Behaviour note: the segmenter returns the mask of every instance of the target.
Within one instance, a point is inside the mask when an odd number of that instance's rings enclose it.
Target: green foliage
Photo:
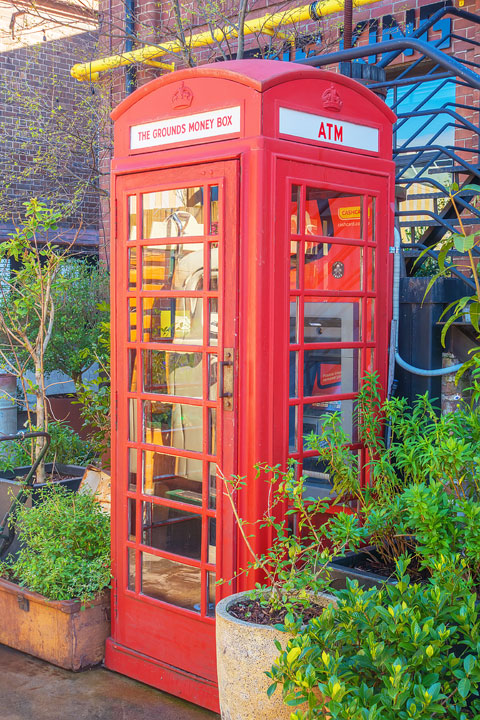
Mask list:
[[[110,448],[111,418],[110,370],[110,307],[105,303],[101,303],[98,307],[101,317],[95,345],[84,349],[83,356],[85,361],[96,363],[98,367],[98,374],[91,380],[81,382],[77,388],[77,394],[85,427],[89,430],[89,438],[95,449],[96,455],[101,456]]]
[[[8,562],[11,572],[19,583],[53,600],[63,600],[77,598],[87,601],[95,597],[110,581],[110,528],[109,517],[104,513],[92,494],[75,494],[62,487],[52,486],[40,492],[40,498],[33,507],[21,506],[17,510],[18,532],[22,545],[17,561]]]
[[[292,706],[292,720],[311,720],[328,716],[335,720],[433,720],[440,718],[463,720],[478,718],[480,713],[478,686],[480,679],[480,626],[476,598],[471,585],[451,568],[461,564],[459,558],[441,559],[435,570],[441,582],[432,579],[427,585],[412,584],[407,573],[408,562],[403,558],[398,562],[398,580],[396,584],[364,591],[354,582],[349,581],[347,589],[338,593],[338,608],[330,605],[321,616],[310,621],[308,627],[290,641],[269,674],[273,681],[270,694],[281,684],[285,703]]]
[[[91,265],[84,261],[70,257],[63,262],[52,288],[52,297],[55,308],[55,318],[50,341],[45,358],[45,372],[60,370],[73,379],[77,388],[81,385],[83,373],[96,362],[95,352],[105,317],[104,307],[109,295],[109,276],[104,268]]]
[[[426,567],[433,569],[441,556],[463,556],[463,571],[477,584],[480,578],[480,503],[466,496],[445,491],[445,485],[439,480],[428,483],[420,483],[412,485],[403,492],[399,499],[404,531],[414,535],[417,543],[416,550]]]
[[[44,462],[50,463],[56,462],[62,464],[85,465],[94,460],[96,456],[95,448],[92,443],[84,440],[64,421],[50,421],[48,431],[51,436],[51,442]],[[0,468],[10,470],[32,464],[32,455],[29,442],[12,441],[3,443],[0,447]]]
[[[224,478],[226,493],[230,500],[241,534],[252,559],[238,574],[259,572],[267,579],[266,583],[257,583],[251,598],[256,598],[273,613],[279,610],[287,610],[286,625],[290,627],[301,621],[302,609],[309,607],[315,595],[328,589],[330,579],[328,565],[336,554],[340,553],[351,544],[358,544],[365,539],[365,532],[353,516],[345,516],[339,525],[337,533],[330,544],[326,544],[323,530],[317,519],[328,509],[328,503],[321,499],[307,496],[304,476],[297,477],[296,461],[290,461],[286,472],[280,470],[280,466],[257,465],[257,478],[262,475],[270,486],[268,507],[264,515],[255,525],[272,539],[269,549],[263,554],[256,553],[250,542],[249,525],[237,514],[235,498],[245,483],[243,479],[236,477],[230,480]],[[284,519],[282,512],[286,508]]]
[[[359,395],[359,436],[367,450],[367,460],[364,467],[369,483],[365,486],[361,485],[362,468],[359,467],[357,454],[349,446],[350,440],[343,429],[338,415],[334,414],[325,421],[320,436],[310,435],[305,442],[308,448],[317,450],[320,460],[326,463],[332,479],[336,505],[346,505],[352,499],[356,500],[359,513],[358,522],[363,524],[364,530],[387,563],[393,563],[398,556],[414,547],[413,532],[404,524],[404,510],[399,499],[402,492],[411,485],[439,482],[443,488],[464,500],[480,500],[480,408],[462,404],[455,413],[438,416],[427,394],[418,397],[411,408],[405,398],[396,398],[380,403],[377,375],[367,375]],[[381,437],[382,423],[390,425],[391,441],[388,447]],[[338,517],[330,521],[328,536],[334,541],[337,524],[342,521]],[[351,549],[358,549],[351,543]]]

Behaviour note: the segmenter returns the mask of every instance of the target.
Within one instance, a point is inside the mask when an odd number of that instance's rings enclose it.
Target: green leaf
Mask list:
[[[297,647],[294,647],[288,652],[286,660],[287,664],[290,665],[298,658],[301,653],[301,648]]]
[[[471,682],[468,678],[464,677],[460,681],[458,685],[458,691],[462,698],[465,699],[468,695],[470,691],[471,686]]]
[[[468,190],[470,190],[477,193],[480,193],[480,186],[475,184],[470,184],[466,185],[461,188],[461,192]]]
[[[270,685],[267,690],[267,696],[270,698],[272,696],[276,689],[277,685],[278,684],[274,683]]]
[[[480,302],[472,302],[469,307],[469,313],[471,322],[477,332],[480,332],[479,324],[480,316]]]
[[[466,235],[455,234],[453,237],[454,246],[457,251],[463,253],[473,248],[475,244],[476,234],[472,234]]]

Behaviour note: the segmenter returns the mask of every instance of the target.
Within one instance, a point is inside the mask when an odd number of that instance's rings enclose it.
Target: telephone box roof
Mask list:
[[[219,62],[181,70],[162,76],[142,86],[120,103],[111,113],[111,117],[115,121],[134,104],[144,97],[161,87],[184,80],[189,80],[195,78],[215,78],[227,80],[247,86],[261,93],[279,84],[287,82],[305,79],[321,79],[330,81],[350,88],[362,95],[383,112],[390,122],[394,122],[396,118],[394,114],[382,100],[370,90],[354,80],[342,75],[304,65],[299,65],[284,61],[248,59]]]

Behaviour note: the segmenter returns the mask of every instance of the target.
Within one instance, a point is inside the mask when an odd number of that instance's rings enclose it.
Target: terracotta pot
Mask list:
[[[270,699],[267,695],[267,690],[272,681],[265,674],[280,655],[274,643],[277,639],[284,648],[291,636],[269,625],[260,625],[236,619],[228,611],[229,607],[250,594],[245,592],[235,594],[219,602],[216,608],[216,629],[217,667],[220,707],[222,720],[289,720],[293,708],[283,705],[281,689],[277,689]],[[316,603],[325,606],[336,600],[331,596],[323,594],[316,598]]]
[[[110,633],[110,592],[106,590],[82,610],[80,600],[50,601],[40,594],[27,590],[12,582],[0,578],[0,643],[42,659],[65,669],[78,671],[97,664],[103,660],[106,639]]]

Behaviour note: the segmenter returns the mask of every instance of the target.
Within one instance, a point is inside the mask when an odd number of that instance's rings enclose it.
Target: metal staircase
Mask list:
[[[450,32],[432,42],[426,42],[427,32],[445,18],[459,18],[478,30],[477,35],[480,39],[480,16],[447,5],[437,11],[413,33],[382,42],[304,59],[298,62],[318,67],[351,61],[367,64],[372,56],[382,57],[375,65],[385,70],[386,80],[363,82],[374,91],[386,94],[386,101],[398,116],[394,131],[393,155],[397,165],[396,180],[397,186],[404,189],[404,200],[399,202],[397,215],[402,234],[406,273],[411,276],[429,256],[435,259],[439,255],[435,249],[446,233],[459,231],[459,221],[449,199],[448,190],[454,182],[460,187],[473,183],[480,184],[480,64],[473,59],[480,51],[480,41],[454,32],[450,23]],[[456,200],[465,228],[480,224],[480,209],[472,204],[472,193],[466,192],[459,195]],[[475,284],[467,275],[452,267],[451,273],[473,289]],[[415,60],[407,65],[394,63],[403,52],[411,54],[416,53]],[[449,48],[454,41],[465,43],[462,57],[453,55]],[[426,249],[425,255],[414,265],[416,258]],[[474,252],[480,259],[480,251],[477,247]]]
[[[440,341],[443,308],[453,300],[476,292],[472,274],[458,266],[461,257],[450,256],[450,277],[436,284],[425,302],[424,293],[428,280],[413,276],[433,274],[438,266],[439,243],[451,233],[460,231],[460,223],[449,197],[449,190],[455,182],[459,188],[480,183],[480,61],[480,17],[449,5],[438,10],[414,32],[402,36],[398,26],[393,39],[296,61],[318,67],[339,65],[339,71],[354,77],[383,97],[397,115],[394,131],[393,154],[396,164],[397,223],[402,236],[403,276],[400,293],[400,356],[420,368],[441,368],[443,347]],[[478,347],[478,338],[466,315],[465,321],[450,328],[447,348],[461,361],[466,360],[473,346]],[[428,391],[431,397],[441,397],[441,382],[439,378],[420,378],[397,367],[396,376],[400,382],[399,393],[412,399],[418,394]],[[466,232],[480,228],[480,208],[472,203],[473,193],[467,190],[457,195],[455,201]],[[432,36],[442,26],[442,38],[428,42],[428,30]],[[454,53],[452,48],[462,43],[462,53]],[[480,248],[473,248],[473,255],[480,260]],[[454,32],[455,25],[465,27],[461,32]]]

